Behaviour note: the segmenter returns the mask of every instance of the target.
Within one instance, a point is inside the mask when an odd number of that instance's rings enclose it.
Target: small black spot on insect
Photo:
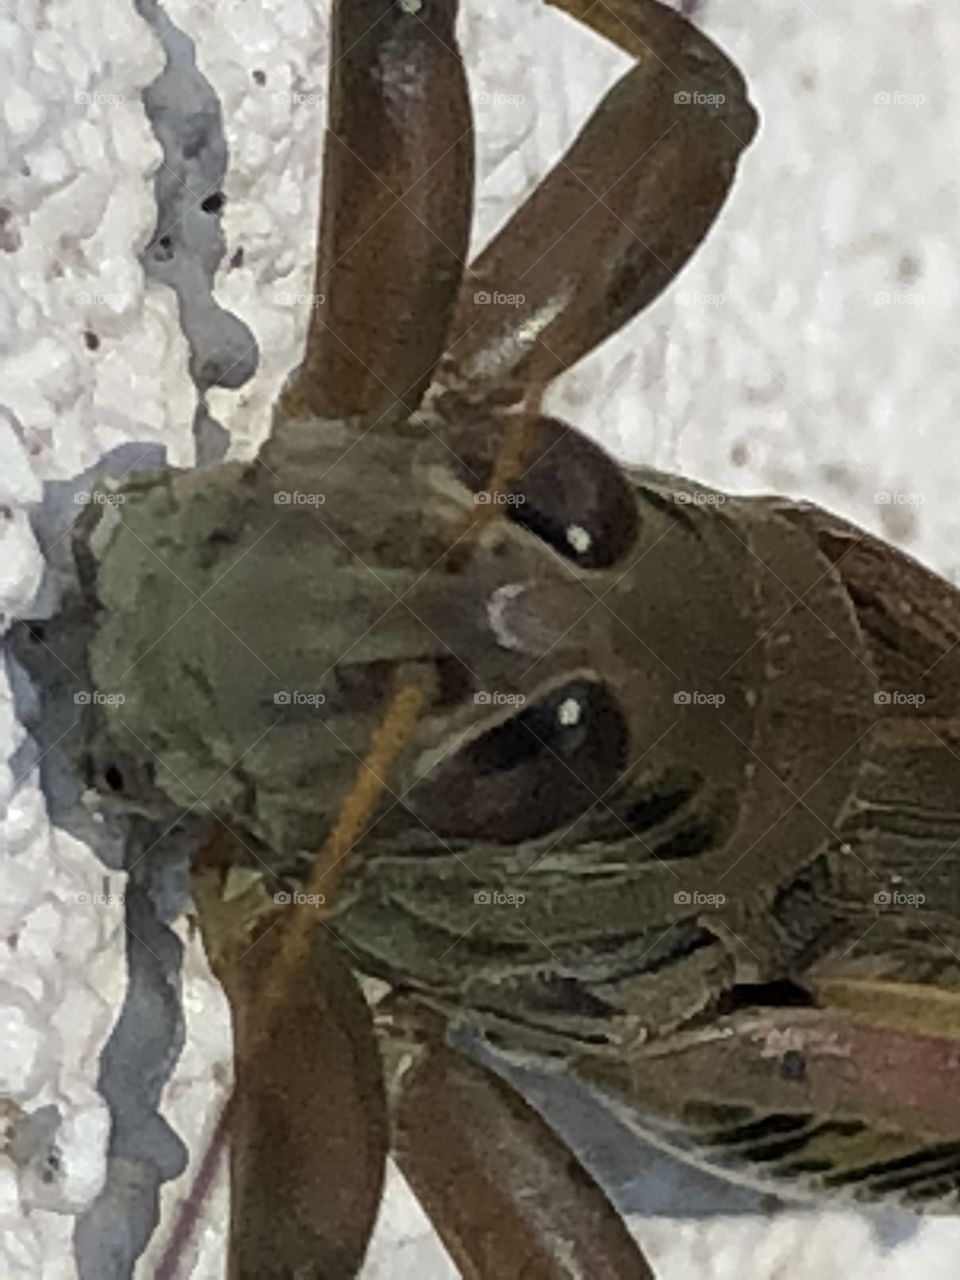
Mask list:
[[[173,256],[174,251],[172,238],[168,235],[164,235],[157,240],[153,248],[153,255],[156,261],[161,262],[168,262]]]
[[[200,207],[205,212],[214,215],[220,213],[225,202],[225,198],[221,192],[213,192],[202,200]]]
[[[6,504],[0,504],[0,518],[12,520],[14,513],[12,508]]]
[[[85,344],[88,350],[94,351],[100,348],[100,340],[97,334],[90,330],[85,330],[83,335]]]
[[[36,622],[30,622],[26,624],[28,632],[32,640],[38,643],[43,643],[46,633],[44,624]]]
[[[266,82],[266,76],[265,72],[259,69],[252,70],[252,78],[258,86],[263,86]]]
[[[792,1082],[804,1082],[807,1077],[807,1064],[805,1056],[799,1050],[789,1050],[783,1056],[780,1063],[779,1072],[784,1080]]]
[[[122,791],[124,783],[123,775],[116,765],[111,764],[104,772],[104,778],[109,788],[115,792]]]
[[[236,249],[229,261],[229,269],[236,269],[242,266],[244,261],[244,248],[241,246]]]

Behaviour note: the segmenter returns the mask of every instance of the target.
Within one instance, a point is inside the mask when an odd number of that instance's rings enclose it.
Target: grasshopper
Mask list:
[[[907,556],[818,507],[781,498],[737,498],[646,467],[629,472],[539,404],[548,383],[629,320],[667,286],[715,221],[758,121],[739,71],[691,22],[653,0],[553,1],[635,57],[562,159],[475,263],[465,267],[472,201],[470,113],[451,0],[335,2],[317,285],[330,304],[312,320],[303,361],[286,384],[257,460],[133,480],[122,508],[101,509],[76,538],[83,586],[99,617],[89,663],[100,697],[84,713],[90,773],[113,805],[172,823],[201,802],[214,819],[195,867],[200,928],[234,1009],[238,1083],[231,1107],[231,1277],[349,1276],[359,1270],[380,1196],[385,1153],[391,1148],[465,1276],[650,1277],[651,1270],[596,1183],[508,1085],[452,1048],[457,1032],[473,1032],[509,1055],[570,1072],[650,1140],[735,1179],[786,1181],[804,1191],[951,1209],[960,1180],[955,1094],[960,1046],[956,795],[960,789],[960,606],[956,590]]]

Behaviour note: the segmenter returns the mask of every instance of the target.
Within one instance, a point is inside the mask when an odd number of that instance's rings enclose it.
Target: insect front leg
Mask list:
[[[415,409],[440,353],[466,257],[473,198],[473,141],[466,82],[455,34],[458,0],[431,0],[417,5],[388,0],[353,0],[333,4],[329,92],[330,109],[324,158],[322,204],[312,309],[304,361],[281,401],[283,416],[335,418],[367,413],[389,423]]]
[[[635,56],[637,63],[608,93],[562,158],[475,262],[462,283],[445,379],[476,384],[544,384],[580,359],[656,298],[690,257],[715,220],[731,186],[740,154],[756,133],[757,121],[742,75],[723,51],[677,12],[653,0],[615,0],[605,5],[583,0],[547,0]],[[476,306],[501,294],[515,297],[514,306]]]
[[[351,1280],[360,1270],[381,1198],[388,1135],[380,1062],[368,1006],[330,931],[318,926],[310,930],[306,967],[278,985],[271,980],[295,912],[313,909],[307,905],[276,905],[258,879],[234,897],[220,871],[201,868],[194,874],[194,892],[208,956],[230,1002],[234,1022],[235,1088],[227,1113],[231,1177],[229,1280],[282,1280],[294,1275],[305,1280]]]
[[[446,1045],[443,1020],[418,1007],[396,1003],[379,1021],[386,1074],[394,1156],[466,1280],[570,1280],[588,1275],[594,1280],[654,1280],[652,1271],[604,1192],[544,1119],[501,1078]]]

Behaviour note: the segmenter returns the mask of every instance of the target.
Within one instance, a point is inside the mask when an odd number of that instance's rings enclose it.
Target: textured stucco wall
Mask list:
[[[0,15],[0,511],[0,611],[31,614],[43,564],[26,513],[45,481],[72,477],[122,442],[163,443],[175,462],[191,460],[197,379],[206,384],[258,359],[258,374],[238,390],[213,389],[209,409],[247,451],[262,432],[279,381],[294,361],[305,322],[324,98],[325,6],[305,0],[154,7],[102,10],[83,0],[48,6],[12,0]],[[706,0],[700,19],[744,66],[764,122],[719,225],[692,265],[644,317],[563,380],[549,404],[627,457],[690,473],[716,486],[810,496],[895,540],[951,576],[959,569],[953,421],[958,382],[955,158],[960,127],[960,94],[950,74],[960,42],[960,17],[941,4],[888,0],[758,7],[743,0]],[[72,1278],[71,1216],[91,1202],[102,1174],[106,1116],[94,1089],[96,1058],[123,995],[122,924],[117,905],[88,898],[123,891],[85,844],[49,826],[33,753],[0,673],[0,1093],[29,1111],[60,1109],[58,1173],[45,1182],[43,1123],[23,1172],[0,1157],[0,1274],[11,1277]],[[626,60],[535,0],[464,0],[463,45],[474,79],[481,182],[476,237],[482,243],[550,163]],[[892,1249],[861,1215],[821,1214],[637,1223],[666,1280],[954,1277],[960,1229],[951,1219],[905,1229]],[[189,1045],[167,1095],[170,1122],[196,1148],[222,1091],[229,1061],[222,1006],[194,951],[187,958]],[[452,1270],[401,1192],[388,1200],[368,1268],[371,1277],[444,1276]],[[151,104],[160,135],[201,124],[205,147],[193,168],[160,148],[139,95],[160,73],[165,46],[180,77]],[[219,1276],[218,1200],[190,1275]],[[223,213],[202,209],[203,187],[216,174],[221,136],[229,149]],[[149,282],[139,261],[157,221],[158,197],[175,252],[152,254]]]

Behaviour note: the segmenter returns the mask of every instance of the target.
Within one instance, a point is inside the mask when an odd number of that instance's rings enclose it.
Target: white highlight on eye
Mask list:
[[[581,525],[574,524],[567,527],[566,534],[568,542],[574,551],[579,554],[583,554],[590,550],[593,544],[593,539],[590,533]]]
[[[579,700],[573,697],[567,697],[559,706],[557,712],[558,723],[566,727],[570,727],[579,723],[582,717],[583,709]]]

